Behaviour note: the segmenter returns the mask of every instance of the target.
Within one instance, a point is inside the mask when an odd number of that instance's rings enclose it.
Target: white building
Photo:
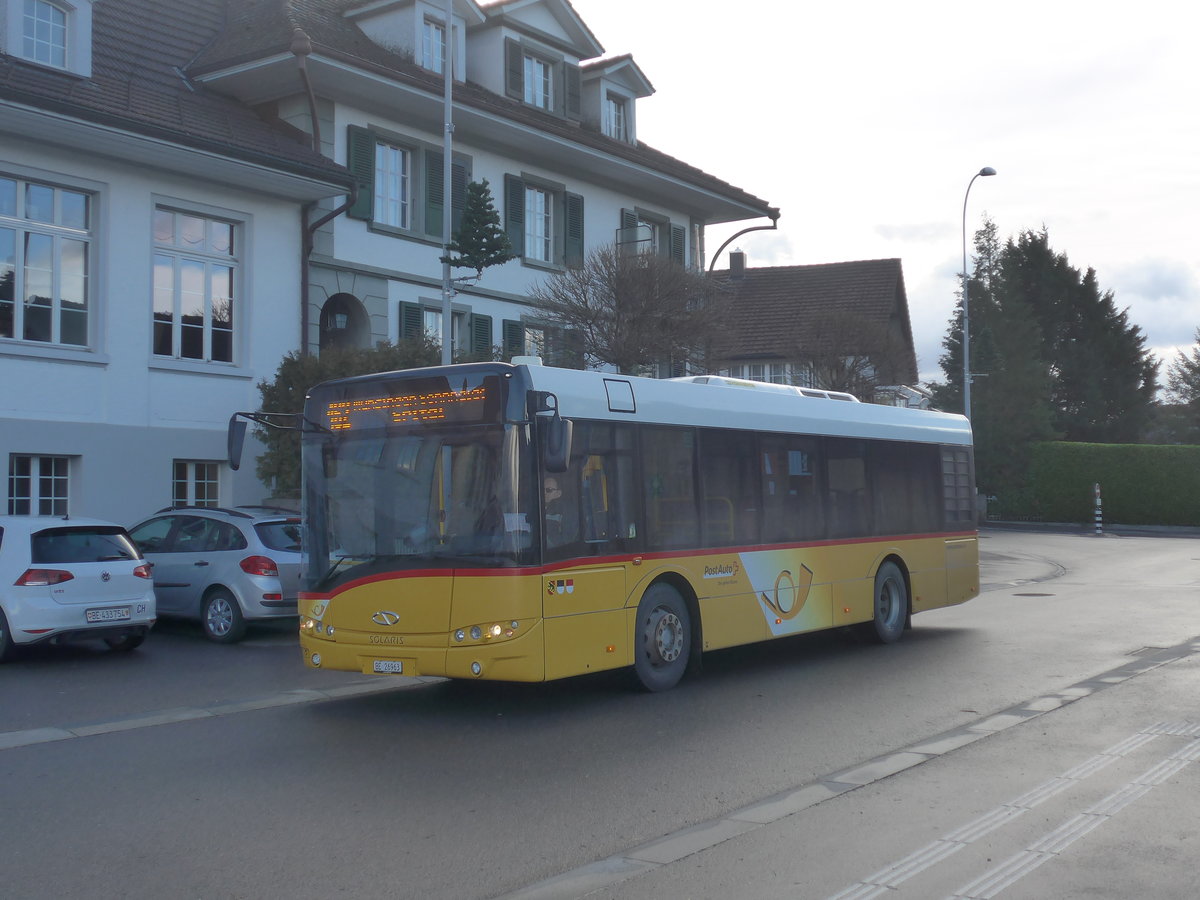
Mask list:
[[[246,504],[267,495],[248,464],[235,474],[223,463],[229,414],[258,408],[257,382],[271,378],[285,353],[344,341],[366,346],[429,329],[440,334],[444,3],[415,0],[0,0],[0,448],[7,470],[7,511],[92,514],[127,523],[170,503]],[[454,1],[453,207],[460,205],[467,181],[487,179],[519,256],[453,297],[454,341],[459,352],[557,350],[525,299],[532,285],[602,244],[633,241],[694,266],[702,262],[705,225],[779,215],[762,200],[636,141],[636,104],[654,89],[631,57],[603,57],[603,49],[566,0]]]

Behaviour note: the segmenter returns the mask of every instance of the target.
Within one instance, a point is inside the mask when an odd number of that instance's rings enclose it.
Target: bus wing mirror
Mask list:
[[[239,468],[247,426],[247,422],[238,418],[240,414],[236,413],[230,418],[227,434],[227,457],[230,468],[236,472]]]
[[[543,457],[546,471],[553,473],[561,473],[567,471],[572,450],[573,428],[573,422],[556,414],[545,421]]]

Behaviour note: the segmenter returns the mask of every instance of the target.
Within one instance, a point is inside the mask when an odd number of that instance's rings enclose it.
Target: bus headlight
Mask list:
[[[482,629],[477,625],[471,627],[470,631],[470,635],[473,640],[480,640],[482,636]]]
[[[454,636],[455,641],[460,643],[465,640],[466,635],[463,629],[459,629],[455,631]]]
[[[319,653],[313,653],[311,657],[312,665],[315,667],[320,667],[321,663],[321,657]]]
[[[482,671],[482,665],[477,661],[471,663],[471,670],[472,674],[477,676],[481,675]]]

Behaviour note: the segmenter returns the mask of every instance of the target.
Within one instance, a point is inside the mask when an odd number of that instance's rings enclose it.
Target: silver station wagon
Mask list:
[[[173,507],[162,510],[130,529],[132,538],[154,567],[154,583],[160,615],[200,620],[205,637],[220,643],[232,643],[243,639],[248,622],[296,615],[301,566],[301,519],[293,512],[264,507]]]

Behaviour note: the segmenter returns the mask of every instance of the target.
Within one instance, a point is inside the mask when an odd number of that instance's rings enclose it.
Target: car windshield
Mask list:
[[[254,528],[260,540],[265,547],[272,550],[294,552],[300,552],[302,547],[303,527],[300,519],[296,518],[255,524]]]
[[[138,559],[141,555],[125,531],[120,526],[68,526],[45,529],[31,535],[31,562],[35,564],[64,564]]]
[[[312,588],[327,589],[352,570],[354,578],[382,571],[430,566],[479,567],[528,564],[534,551],[530,520],[532,479],[523,472],[525,432],[516,426],[489,425],[459,428],[381,429],[328,435],[305,446],[306,513],[308,526],[306,581]]]

